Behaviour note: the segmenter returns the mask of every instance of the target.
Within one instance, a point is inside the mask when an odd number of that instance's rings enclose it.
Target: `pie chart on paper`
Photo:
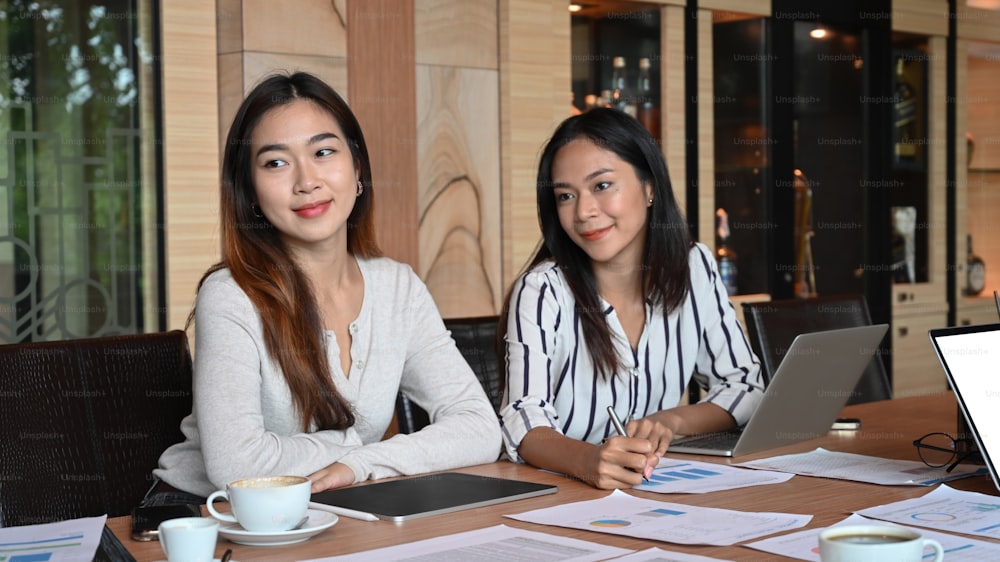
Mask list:
[[[610,519],[602,519],[590,522],[591,526],[610,528],[620,528],[630,526],[631,522],[626,520]]]

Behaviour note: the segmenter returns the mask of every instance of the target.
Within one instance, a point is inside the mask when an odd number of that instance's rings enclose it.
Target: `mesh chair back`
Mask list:
[[[165,448],[184,439],[178,427],[182,418],[191,412],[192,361],[185,332],[177,330],[168,332],[0,346],[0,525],[14,526],[105,514],[111,517],[125,515],[140,502],[151,483],[151,472]]]
[[[794,338],[802,333],[871,325],[870,313],[864,297],[859,295],[847,295],[748,303],[742,303],[747,335],[755,352],[761,360],[764,380],[769,382]],[[880,355],[876,352],[847,403],[852,404],[888,399],[892,397],[890,382]]]
[[[459,350],[470,366],[482,385],[495,411],[499,411],[502,395],[499,366],[495,349],[498,320],[497,315],[480,317],[453,319],[446,319],[445,324],[454,339]],[[429,424],[429,415],[402,393],[397,398],[396,412],[399,432],[407,434],[414,432]]]

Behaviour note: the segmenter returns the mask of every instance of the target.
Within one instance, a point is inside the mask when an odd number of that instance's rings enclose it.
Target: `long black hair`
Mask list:
[[[648,209],[642,264],[642,285],[650,302],[655,306],[662,306],[665,315],[683,303],[689,288],[689,253],[693,244],[688,225],[684,219],[673,193],[664,157],[656,141],[636,119],[616,109],[598,108],[566,119],[558,126],[542,152],[537,175],[536,190],[538,215],[543,241],[527,265],[526,271],[547,260],[554,260],[559,266],[575,298],[583,327],[583,334],[598,373],[604,376],[615,373],[619,362],[603,310],[590,258],[566,233],[559,222],[552,179],[552,165],[560,149],[572,141],[585,139],[613,153],[632,166],[639,180],[652,188],[654,202]],[[511,295],[507,293],[500,322],[506,322]]]

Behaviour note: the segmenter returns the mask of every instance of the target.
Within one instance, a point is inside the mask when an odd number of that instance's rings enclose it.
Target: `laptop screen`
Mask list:
[[[1000,371],[1000,323],[930,330],[929,336],[955,394],[960,407],[970,427],[996,486],[1000,491],[1000,478],[997,473],[995,461],[1000,460]]]

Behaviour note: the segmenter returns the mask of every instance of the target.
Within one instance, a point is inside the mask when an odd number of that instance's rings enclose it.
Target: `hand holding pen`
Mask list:
[[[613,407],[614,406],[608,406],[607,411],[610,417],[611,422],[618,435],[622,437],[628,437],[625,428]],[[648,484],[649,481],[644,471],[642,475],[643,482]]]

